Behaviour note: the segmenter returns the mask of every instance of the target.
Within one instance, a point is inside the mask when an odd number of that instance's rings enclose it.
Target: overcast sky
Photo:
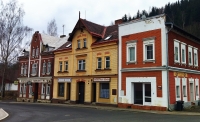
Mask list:
[[[24,21],[24,25],[26,25],[34,29],[34,31],[38,31],[42,32],[47,30],[47,23],[51,20],[55,18],[58,29],[58,33],[59,35],[63,34],[63,30],[62,25],[65,25],[64,30],[64,34],[67,35],[71,32],[77,21],[79,16],[79,10],[81,13],[81,18],[86,19],[93,22],[98,24],[107,26],[111,24],[115,20],[120,19],[125,14],[131,15],[131,17],[135,16],[138,10],[145,10],[148,12],[150,8],[154,6],[157,7],[162,7],[166,4],[170,2],[171,4],[179,0],[18,0],[19,4],[22,4],[25,12]]]

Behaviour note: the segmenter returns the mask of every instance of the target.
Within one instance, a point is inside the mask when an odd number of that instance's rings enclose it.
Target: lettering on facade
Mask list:
[[[83,33],[83,34],[78,35],[77,38],[84,37],[88,36],[87,35]]]
[[[174,72],[174,76],[183,77],[188,77],[187,73],[183,72]]]
[[[71,78],[58,78],[58,82],[71,82]]]
[[[94,78],[93,81],[96,82],[109,82],[110,80],[110,78]]]

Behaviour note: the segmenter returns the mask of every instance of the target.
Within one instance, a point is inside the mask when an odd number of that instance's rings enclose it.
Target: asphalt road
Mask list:
[[[38,104],[16,103],[4,103],[0,102],[0,108],[2,108],[9,113],[9,117],[2,121],[5,122],[200,122],[200,116],[174,115],[168,115],[158,114],[148,113],[129,111],[110,110],[100,109],[89,108],[66,106],[68,105],[60,105],[42,104]]]

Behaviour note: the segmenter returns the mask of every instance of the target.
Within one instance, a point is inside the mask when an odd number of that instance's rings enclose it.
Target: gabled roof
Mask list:
[[[106,41],[116,40],[117,42],[118,38],[118,25],[104,26],[88,21],[84,19],[79,18],[79,19],[74,28],[68,39],[68,41],[72,41],[74,35],[76,31],[77,30],[85,28],[92,36],[97,37],[97,39],[93,44],[99,43],[100,42],[104,41],[108,42]],[[110,35],[111,35],[110,38],[105,39]]]
[[[47,45],[51,47],[55,47],[54,48],[55,51],[57,49],[65,43],[67,42],[68,37],[59,38],[59,37],[50,36],[45,34],[41,34],[42,41],[43,45]]]
[[[65,49],[71,49],[72,47],[72,43],[69,41],[65,43],[56,50],[54,51],[59,51]]]

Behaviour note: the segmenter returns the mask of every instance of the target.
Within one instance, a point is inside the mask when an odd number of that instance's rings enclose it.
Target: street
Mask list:
[[[175,115],[153,114],[155,113],[146,113],[134,111],[122,111],[116,110],[88,108],[82,107],[72,106],[60,104],[61,105],[46,104],[42,104],[20,103],[4,102],[0,102],[0,108],[3,108],[9,115],[9,117],[2,121],[5,122],[181,122],[191,122],[189,121],[195,122],[199,122],[200,120],[200,116]]]

